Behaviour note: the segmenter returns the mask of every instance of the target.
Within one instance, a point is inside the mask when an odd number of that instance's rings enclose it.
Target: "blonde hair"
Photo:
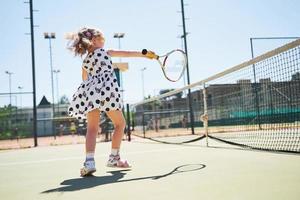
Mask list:
[[[65,38],[69,40],[67,47],[70,50],[74,52],[75,56],[79,55],[81,56],[87,53],[88,51],[92,46],[92,39],[97,36],[101,36],[104,39],[103,34],[100,30],[96,29],[83,27],[78,32],[68,33],[65,36]]]

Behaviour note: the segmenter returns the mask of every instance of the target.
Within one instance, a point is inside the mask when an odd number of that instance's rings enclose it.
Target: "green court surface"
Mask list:
[[[221,200],[270,199],[275,200],[279,199],[298,200],[300,196],[300,158],[299,154],[276,153],[241,149],[220,143],[210,141],[210,147],[206,147],[205,139],[184,145],[177,145],[163,144],[138,138],[134,138],[132,142],[123,141],[122,146],[122,157],[127,159],[133,167],[128,170],[104,167],[110,148],[110,143],[97,143],[96,160],[97,172],[92,177],[82,178],[78,174],[84,158],[84,144],[41,147],[27,149],[3,151],[0,152],[0,168],[1,172],[0,185],[0,193],[1,199],[11,200],[24,199],[128,199],[150,200],[157,199],[180,199],[193,200],[206,199]]]

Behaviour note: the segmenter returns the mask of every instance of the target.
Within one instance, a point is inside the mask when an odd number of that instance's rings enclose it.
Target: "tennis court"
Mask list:
[[[97,172],[93,176],[84,178],[79,177],[79,169],[82,164],[84,156],[84,148],[83,144],[72,145],[52,146],[15,150],[1,151],[0,156],[1,162],[0,166],[1,172],[0,190],[1,198],[14,200],[19,199],[86,199],[93,198],[128,199],[238,199],[298,199],[300,194],[299,188],[300,178],[300,159],[299,154],[288,154],[240,149],[238,147],[229,145],[211,140],[209,142],[214,147],[206,147],[205,139],[184,145],[169,145],[134,137],[131,142],[123,141],[123,156],[131,162],[133,169],[123,170],[104,167],[110,147],[110,143],[98,143],[96,157]],[[174,141],[192,139],[198,136],[183,136],[172,138]]]
[[[162,1],[152,4],[146,4],[135,1],[123,3],[119,1],[99,1],[73,4],[51,1],[34,2],[29,0],[21,10],[19,3],[4,2],[3,16],[9,16],[5,22],[5,27],[9,27],[10,34],[3,34],[3,50],[0,76],[4,83],[0,89],[0,198],[5,200],[42,199],[74,200],[78,199],[183,200],[205,199],[218,200],[296,200],[300,198],[300,37],[275,36],[282,33],[298,34],[295,18],[294,3],[246,3],[232,4],[220,1],[194,2],[185,15],[185,7],[190,3],[182,0],[176,6],[174,2]],[[126,123],[120,156],[129,162],[132,168],[127,169],[107,168],[106,163],[111,150],[113,162],[118,162],[118,147],[111,148],[112,133],[121,127],[109,120],[108,107],[122,109]],[[91,166],[86,173],[93,171],[93,150],[85,149],[87,132],[97,134],[95,158],[97,171],[91,176],[81,177],[79,171],[86,157]],[[87,125],[87,120],[77,117],[94,109],[96,104],[106,111],[96,120],[92,130]],[[70,47],[75,54],[87,54],[83,61],[86,72],[81,75],[79,61],[65,55],[65,47]],[[74,33],[67,33],[74,29],[80,12],[80,23],[89,23],[97,28],[85,27]],[[248,57],[248,43],[250,38],[251,60],[240,60]],[[75,94],[72,88],[82,82],[82,77],[86,82],[82,83]],[[105,30],[107,45],[104,50],[104,35],[98,28]],[[68,44],[64,44],[63,35],[70,35]],[[23,17],[29,22],[23,22],[20,28],[20,21]],[[265,37],[251,37],[265,33]],[[232,31],[229,27],[236,27],[237,31]],[[10,16],[12,9],[16,15]],[[261,45],[258,40],[267,42]],[[147,58],[139,60],[132,57]]]
[[[299,95],[299,54],[300,39],[290,43],[206,79],[135,104],[131,105],[132,117],[135,127],[128,122],[128,127],[134,128],[132,141],[122,143],[122,156],[130,161],[133,169],[111,169],[104,166],[110,149],[110,143],[102,142],[98,144],[96,154],[96,166],[98,170],[92,177],[80,178],[79,173],[84,157],[84,135],[67,136],[70,140],[60,138],[48,140],[44,136],[38,139],[41,146],[34,148],[21,148],[33,146],[33,139],[21,139],[30,143],[11,141],[12,148],[16,145],[19,150],[4,150],[0,152],[0,168],[2,173],[0,181],[0,194],[3,199],[86,199],[90,198],[131,199],[266,199],[299,199],[300,174]],[[194,113],[187,112],[187,96],[183,95],[188,89],[192,90]]]

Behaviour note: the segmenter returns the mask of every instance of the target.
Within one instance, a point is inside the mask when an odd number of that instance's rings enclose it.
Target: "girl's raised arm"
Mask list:
[[[107,53],[112,57],[146,57],[147,59],[147,56],[143,55],[141,52],[137,51],[126,51],[112,50],[108,50]]]

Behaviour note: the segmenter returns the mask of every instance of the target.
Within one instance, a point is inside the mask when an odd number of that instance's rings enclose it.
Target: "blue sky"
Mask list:
[[[81,58],[75,58],[66,48],[64,33],[77,30],[83,26],[99,27],[104,33],[106,37],[105,49],[118,49],[118,41],[112,35],[117,32],[124,32],[125,36],[121,41],[121,49],[126,50],[139,50],[147,48],[161,54],[175,48],[181,48],[181,40],[177,37],[182,35],[181,20],[179,0],[155,0],[151,1],[141,0],[112,0],[108,1],[96,0],[34,0],[34,9],[40,10],[34,13],[34,23],[39,26],[35,30],[36,79],[37,91],[37,104],[44,94],[51,102],[51,80],[49,59],[49,42],[43,38],[43,32],[56,32],[56,39],[52,41],[53,61],[53,69],[60,69],[59,78],[59,96],[65,94],[70,98],[81,81]],[[188,19],[186,23],[188,34],[188,47],[191,82],[195,82],[247,60],[251,58],[249,39],[251,37],[300,36],[300,1],[294,0],[254,0],[250,1],[234,0],[186,0],[185,14]],[[1,43],[0,56],[0,93],[9,92],[7,69],[12,72],[12,92],[18,92],[18,86],[24,86],[23,91],[32,91],[30,36],[24,34],[30,32],[29,21],[23,18],[29,16],[29,7],[20,0],[5,0],[0,7],[0,19],[1,23],[0,36]],[[171,88],[178,88],[183,86],[183,79],[177,83],[171,83],[164,79],[158,65],[153,61],[140,58],[126,58],[121,61],[129,63],[129,71],[123,73],[124,101],[130,103],[134,103],[142,100],[141,68],[148,67],[144,74],[145,80],[145,94],[156,95],[160,89]],[[287,40],[255,41],[254,46],[255,56],[288,42]],[[22,106],[32,106],[32,95],[22,95]],[[7,105],[9,101],[9,97],[0,96],[0,106]],[[11,103],[15,106],[15,97]],[[112,60],[118,62],[118,57]]]

